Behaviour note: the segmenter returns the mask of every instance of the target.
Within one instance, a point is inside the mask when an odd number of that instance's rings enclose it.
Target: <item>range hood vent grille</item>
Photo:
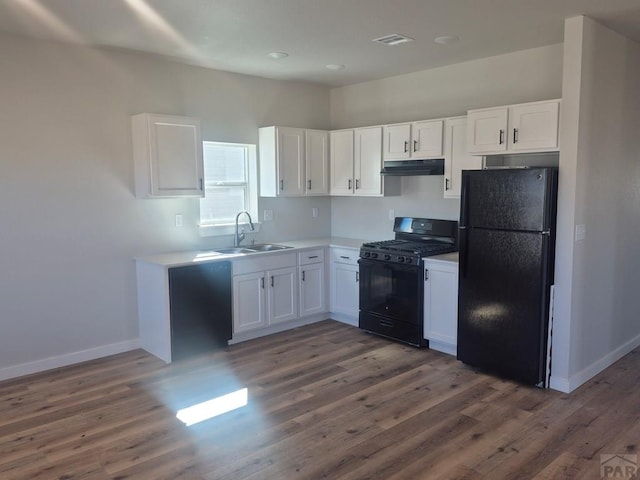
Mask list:
[[[444,159],[423,159],[419,160],[391,161],[385,161],[380,175],[393,176],[403,176],[426,175],[444,175]]]

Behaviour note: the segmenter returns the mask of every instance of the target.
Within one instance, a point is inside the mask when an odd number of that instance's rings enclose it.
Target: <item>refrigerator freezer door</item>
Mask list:
[[[544,380],[548,318],[548,254],[549,236],[536,233],[468,229],[463,231],[460,240],[460,263],[458,329],[458,359],[470,365],[482,368],[535,386]]]
[[[462,178],[462,203],[460,226],[465,227],[476,227],[494,229],[526,231],[546,231],[555,221],[551,214],[555,209],[555,197],[553,197],[557,172],[551,168],[532,168],[528,169],[518,169],[463,171]]]

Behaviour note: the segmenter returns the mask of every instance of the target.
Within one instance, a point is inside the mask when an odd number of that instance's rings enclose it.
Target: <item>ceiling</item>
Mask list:
[[[194,65],[270,78],[312,82],[334,87],[367,81],[560,42],[563,38],[563,19],[578,15],[587,15],[640,43],[640,0],[0,0],[0,32],[61,41],[149,52]],[[381,45],[371,40],[390,34],[399,34],[414,38],[413,42],[392,46]],[[452,34],[460,39],[456,42],[442,45],[434,42],[435,37]],[[267,55],[271,52],[287,52],[289,57],[274,59]],[[328,70],[325,65],[345,65],[343,70]]]

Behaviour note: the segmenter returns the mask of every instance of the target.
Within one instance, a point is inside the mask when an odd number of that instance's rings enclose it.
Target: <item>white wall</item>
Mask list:
[[[563,48],[558,44],[458,64],[339,88],[331,89],[331,126],[334,129],[463,115],[470,109],[557,98],[561,97]],[[392,238],[392,222],[388,218],[390,208],[399,216],[417,216],[450,219],[459,219],[459,200],[443,198],[443,176],[428,177],[406,177],[402,179],[402,195],[398,197],[374,198],[353,198],[333,197],[331,204],[332,235],[368,239]]]
[[[197,233],[198,200],[140,200],[133,198],[130,115],[141,112],[189,115],[202,118],[204,140],[257,143],[257,127],[274,124],[326,129],[329,125],[329,90],[318,86],[269,80],[187,66],[142,54],[105,51],[2,36],[0,54],[2,114],[0,118],[0,248],[0,379],[6,377],[132,347],[137,336],[134,256],[181,249],[202,248],[231,241],[231,237],[202,240]],[[273,208],[276,221],[265,223],[262,234],[267,240],[329,235],[330,199],[303,199],[286,203],[278,199],[262,199],[260,209]],[[174,227],[174,214],[184,214],[185,227]],[[311,219],[311,206],[320,208],[320,219]]]
[[[556,303],[558,321],[554,328],[554,350],[562,351],[562,355],[554,359],[553,375],[556,386],[572,390],[640,344],[640,335],[638,286],[640,281],[640,160],[640,93],[637,88],[640,75],[640,45],[585,17],[575,17],[567,21],[565,27],[565,58],[563,94],[561,158],[560,163],[560,188],[559,233],[556,281],[561,294]],[[586,236],[583,241],[573,242],[573,230],[576,224],[585,224]]]

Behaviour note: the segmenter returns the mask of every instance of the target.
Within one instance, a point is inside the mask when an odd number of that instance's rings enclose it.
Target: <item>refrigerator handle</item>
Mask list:
[[[467,256],[468,258],[467,249],[467,231],[466,227],[460,227],[458,239],[459,243],[459,274],[461,278],[466,278],[467,272]]]

